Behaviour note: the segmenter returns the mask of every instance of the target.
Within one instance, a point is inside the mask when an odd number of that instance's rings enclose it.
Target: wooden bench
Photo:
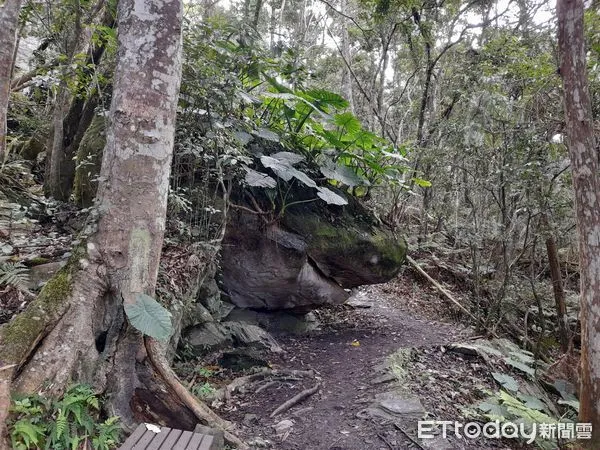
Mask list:
[[[186,431],[142,423],[136,429],[118,450],[215,450],[213,444],[214,436],[188,431]]]

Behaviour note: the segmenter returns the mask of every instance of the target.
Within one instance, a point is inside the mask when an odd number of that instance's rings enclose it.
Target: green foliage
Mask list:
[[[401,183],[407,168],[405,163],[406,148],[396,148],[386,140],[363,128],[358,118],[346,109],[349,103],[338,94],[322,89],[293,89],[283,85],[273,77],[264,75],[264,79],[271,88],[261,94],[262,101],[261,105],[253,105],[252,116],[259,127],[267,127],[275,132],[286,149],[302,153],[310,163],[315,163],[321,168],[331,168],[331,163],[347,169],[353,175],[351,188],[359,185],[368,186],[379,183],[396,184]],[[345,184],[348,178],[339,176],[340,171],[328,172],[334,184]]]
[[[91,443],[94,450],[107,450],[116,448],[120,441],[121,431],[117,417],[111,417],[101,422],[99,401],[90,387],[85,385],[75,385],[68,389],[61,399],[48,399],[37,395],[15,398],[11,406],[8,425],[13,449],[18,450],[38,449],[57,450],[77,450],[83,442]]]
[[[185,56],[181,100],[182,113],[178,123],[180,130],[176,160],[185,162],[185,166],[215,163],[217,176],[244,178],[246,188],[262,190],[270,200],[273,212],[280,216],[291,203],[286,198],[293,184],[315,189],[315,197],[301,201],[321,201],[341,206],[347,203],[342,194],[364,194],[377,183],[402,184],[406,170],[406,147],[398,148],[364,128],[358,118],[348,111],[348,101],[337,93],[311,86],[296,50],[288,49],[274,56],[259,44],[254,33],[244,24],[216,14],[200,24],[189,23],[185,33]],[[296,159],[282,158],[286,154],[294,154]],[[340,192],[329,189],[328,185],[336,187]],[[219,146],[213,152],[216,140]]]
[[[215,393],[216,389],[208,382],[203,382],[205,383],[200,383],[193,386],[191,390],[193,394],[200,398],[205,398],[210,396]]]
[[[545,404],[543,400],[534,396],[523,394],[518,392],[512,395],[503,390],[496,393],[491,394],[488,398],[477,405],[477,409],[482,412],[483,416],[491,421],[497,420],[502,423],[506,422],[519,423],[523,423],[527,426],[531,426],[534,424],[556,424],[559,420],[552,416],[549,407]],[[555,442],[540,438],[537,438],[535,442],[539,448],[546,449],[554,449],[558,448]]]
[[[144,334],[161,341],[166,341],[170,336],[172,332],[171,316],[170,312],[161,305],[153,298],[143,293],[139,293],[135,295],[135,303],[131,304],[125,304],[124,308],[128,319],[132,326]]]
[[[195,373],[202,377],[207,378],[209,378],[213,376],[214,375],[214,371],[208,368],[203,367],[199,367],[195,369]]]
[[[27,289],[27,285],[29,281],[28,268],[21,263],[7,263],[9,262],[0,264],[0,286],[6,285],[7,286],[12,286],[18,289],[25,290]]]

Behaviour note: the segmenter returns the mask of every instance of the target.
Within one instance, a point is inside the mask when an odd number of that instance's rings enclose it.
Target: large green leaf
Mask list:
[[[280,161],[289,163],[291,165],[297,164],[305,159],[304,157],[295,153],[283,151],[282,151],[271,155],[271,157],[276,159]]]
[[[318,104],[321,108],[325,106],[331,106],[337,109],[342,109],[348,107],[349,105],[348,101],[346,100],[340,95],[336,93],[322,89],[314,89],[305,92],[304,94],[310,97],[314,103]]]
[[[260,129],[253,133],[257,136],[264,139],[275,142],[279,142],[280,138],[278,134],[266,128],[260,128]]]
[[[298,104],[303,104],[310,108],[309,110],[304,110],[304,114],[311,109],[318,113],[324,119],[328,120],[332,117],[307,99],[295,94],[291,93],[281,93],[265,92],[261,95],[265,98],[273,98],[283,100],[286,105],[291,107],[295,102],[301,102]]]
[[[299,170],[292,167],[290,172],[294,178],[295,178],[300,181],[304,184],[310,187],[316,188],[317,186],[314,180],[313,180],[307,175],[303,172],[299,171]]]
[[[293,176],[292,171],[294,168],[287,161],[283,161],[273,157],[264,155],[260,157],[261,162],[265,168],[269,168],[273,170],[277,176],[287,182],[291,180]]]
[[[344,129],[346,134],[353,134],[359,132],[361,128],[361,123],[353,114],[349,112],[339,114],[335,115],[334,120],[335,125]]]
[[[345,165],[339,165],[328,159],[323,159],[323,163],[320,167],[321,173],[327,178],[341,182],[350,187],[361,185],[366,183],[366,180],[361,179],[351,168]]]
[[[171,316],[170,312],[157,302],[154,298],[142,293],[135,294],[135,302],[131,304],[126,303],[124,307],[127,316],[131,325],[144,334],[161,341],[166,341],[170,336],[172,332]]]
[[[289,152],[281,152],[268,156],[264,155],[260,157],[262,165],[271,169],[282,179],[288,183],[293,177],[310,187],[317,187],[316,183],[304,173],[293,167],[292,165],[303,160],[303,157]]]
[[[319,186],[317,196],[326,202],[326,203],[330,204],[343,206],[348,204],[348,201],[341,196],[327,188]]]
[[[275,188],[277,184],[276,180],[266,174],[259,172],[248,167],[244,165],[244,169],[246,170],[245,182],[250,186],[254,187]]]
[[[515,392],[519,391],[519,384],[516,379],[509,375],[496,372],[492,372],[492,377],[506,389]]]

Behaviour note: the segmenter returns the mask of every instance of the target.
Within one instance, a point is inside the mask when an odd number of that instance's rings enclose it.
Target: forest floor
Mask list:
[[[450,351],[447,347],[451,343],[468,341],[475,338],[472,331],[452,320],[451,309],[436,292],[414,279],[408,267],[398,278],[386,284],[362,288],[354,295],[355,307],[345,305],[316,312],[320,323],[319,329],[304,335],[279,334],[275,336],[285,352],[270,359],[271,369],[314,370],[319,387],[319,391],[294,407],[271,418],[271,413],[288,399],[315,385],[315,379],[300,379],[269,383],[262,388],[235,395],[218,410],[222,416],[241,425],[244,435],[256,448],[267,447],[285,450],[324,450],[445,449],[528,448],[515,441],[459,439],[450,432],[445,438],[439,433],[434,439],[417,439],[417,423],[418,419],[469,422],[468,415],[483,398],[485,389],[495,390],[495,383],[485,362],[479,358]]]
[[[491,391],[498,391],[498,386],[491,374],[492,368],[484,359],[454,351],[449,344],[472,341],[478,337],[473,330],[462,325],[454,307],[408,265],[395,279],[385,284],[365,287],[357,290],[348,304],[312,312],[320,325],[315,330],[301,334],[275,334],[276,339],[284,352],[269,355],[268,365],[272,369],[313,371],[315,376],[275,379],[254,389],[241,390],[216,406],[216,411],[223,417],[236,423],[242,436],[255,447],[288,450],[380,450],[420,449],[445,450],[501,448],[506,449],[529,448],[515,441],[485,439],[467,440],[457,437],[451,430],[445,438],[440,432],[433,439],[418,439],[417,424],[419,419],[468,423],[475,415],[476,406]],[[0,245],[0,261],[9,260],[15,253],[30,270],[25,289],[8,288],[0,292],[0,324],[25,308],[34,296],[27,289],[35,291],[40,283],[59,268],[70,254],[74,238],[69,221],[77,217],[72,211],[59,211],[67,220],[54,213],[54,222],[32,225],[26,221],[10,227],[11,242]],[[293,396],[317,385],[316,392],[286,411],[271,417],[273,411]],[[224,385],[244,373],[221,371],[207,379],[214,386]],[[449,282],[457,299],[467,290],[454,280],[441,280]]]

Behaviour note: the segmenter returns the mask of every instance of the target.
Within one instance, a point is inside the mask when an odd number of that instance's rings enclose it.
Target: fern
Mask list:
[[[67,422],[67,418],[63,410],[59,409],[58,412],[58,416],[56,420],[56,439],[60,439],[66,429],[68,424]]]
[[[26,290],[29,280],[29,276],[27,267],[20,263],[4,263],[0,265],[0,286],[5,285],[14,287],[20,290]]]
[[[11,416],[9,422],[9,427],[12,443],[12,448],[18,450],[78,450],[84,441],[92,442],[94,450],[108,450],[116,448],[120,442],[121,428],[116,417],[110,417],[102,423],[100,419],[100,404],[91,387],[83,385],[76,385],[69,388],[60,399],[48,400],[38,396],[15,398],[11,407]]]

